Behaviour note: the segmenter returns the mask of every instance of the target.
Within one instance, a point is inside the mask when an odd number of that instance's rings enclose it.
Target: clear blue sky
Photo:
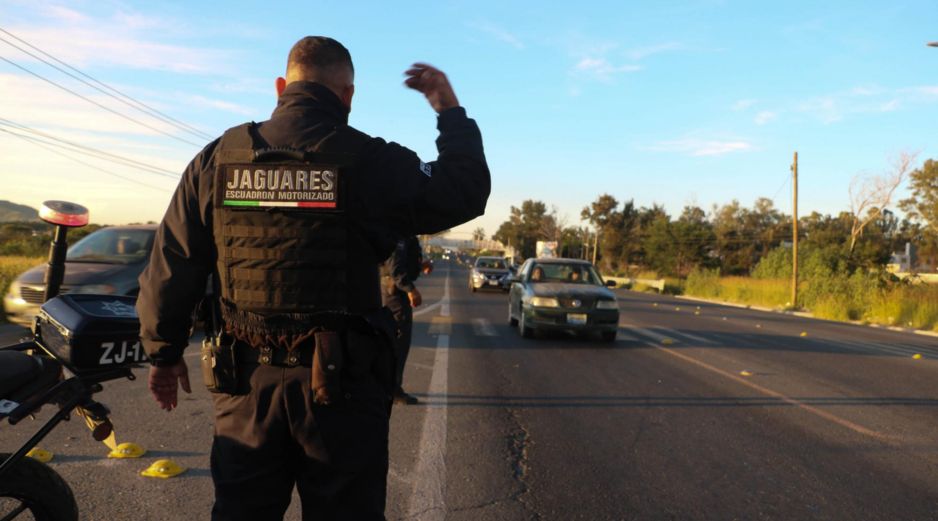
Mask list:
[[[938,49],[924,45],[938,39],[938,6],[932,1],[741,2],[728,0],[558,3],[466,1],[444,2],[226,2],[221,10],[196,2],[47,2],[2,0],[0,4],[0,27],[91,75],[213,136],[245,120],[266,120],[274,104],[273,79],[282,73],[290,45],[306,34],[335,36],[351,50],[357,72],[351,124],[368,133],[399,142],[431,161],[435,156],[435,119],[422,97],[402,87],[402,71],[415,60],[431,62],[448,73],[460,100],[481,127],[494,179],[487,215],[457,230],[467,232],[480,225],[490,234],[524,198],[536,198],[556,207],[569,224],[579,224],[579,210],[603,192],[644,205],[659,203],[675,214],[687,203],[709,208],[736,199],[748,206],[759,196],[774,197],[780,209],[790,212],[789,166],[793,150],[801,155],[801,212],[837,213],[848,208],[847,188],[854,175],[888,170],[891,157],[902,151],[920,152],[919,161],[938,157]],[[86,157],[87,167],[0,132],[2,198],[36,207],[43,199],[64,198],[88,205],[96,222],[113,223],[160,219],[176,181]],[[120,118],[0,61],[0,118],[178,173],[207,140],[188,136],[197,145],[182,143]],[[129,109],[0,42],[1,56],[121,112],[133,114]],[[135,113],[159,129],[176,130]],[[132,184],[114,174],[150,185]]]

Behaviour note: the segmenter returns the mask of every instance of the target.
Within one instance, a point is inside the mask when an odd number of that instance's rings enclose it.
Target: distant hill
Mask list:
[[[33,221],[38,221],[38,211],[30,207],[13,203],[5,200],[0,200],[0,222]]]

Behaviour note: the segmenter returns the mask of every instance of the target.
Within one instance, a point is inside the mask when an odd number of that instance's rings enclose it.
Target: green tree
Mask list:
[[[509,218],[500,225],[493,238],[500,241],[504,244],[513,246],[524,257],[532,257],[535,253],[537,240],[556,240],[560,238],[560,228],[557,224],[557,220],[554,210],[548,211],[547,207],[543,202],[534,200],[524,200],[520,208],[511,206]]]

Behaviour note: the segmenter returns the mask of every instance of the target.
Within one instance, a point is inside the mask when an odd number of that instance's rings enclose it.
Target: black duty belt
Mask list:
[[[265,365],[284,367],[294,367],[298,366],[311,367],[313,363],[314,344],[311,342],[307,345],[291,350],[266,346],[257,348],[248,345],[238,341],[235,346],[236,357],[238,362],[251,364],[255,363]]]

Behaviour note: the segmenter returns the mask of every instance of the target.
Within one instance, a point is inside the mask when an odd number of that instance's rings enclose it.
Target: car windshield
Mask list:
[[[476,264],[476,268],[489,269],[497,269],[502,270],[507,269],[506,263],[503,259],[497,258],[479,258]]]
[[[530,282],[558,282],[597,285],[602,285],[602,281],[591,265],[581,264],[545,263],[543,264],[535,264],[530,273],[529,278]]]
[[[68,262],[90,262],[112,264],[132,264],[145,260],[151,246],[155,230],[137,229],[106,228],[97,231],[80,240],[69,249],[67,255]]]

